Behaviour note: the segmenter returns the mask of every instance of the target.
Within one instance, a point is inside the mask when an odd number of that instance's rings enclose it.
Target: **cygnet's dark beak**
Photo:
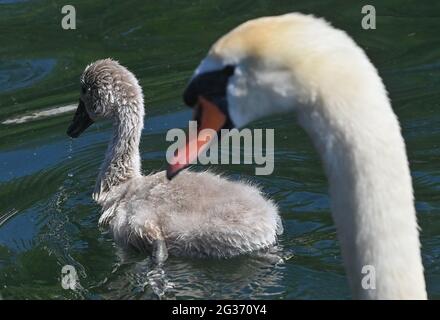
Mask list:
[[[89,116],[87,112],[84,104],[82,100],[80,99],[78,107],[74,116],[72,122],[67,131],[67,135],[68,135],[73,138],[76,138],[90,126],[94,122]]]

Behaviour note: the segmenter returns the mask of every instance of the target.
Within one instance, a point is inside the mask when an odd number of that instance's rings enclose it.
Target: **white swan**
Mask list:
[[[276,242],[277,234],[283,230],[277,208],[272,201],[265,198],[257,187],[241,182],[234,182],[208,172],[187,172],[170,183],[163,172],[145,176],[141,175],[141,160],[138,147],[143,126],[144,106],[142,90],[133,74],[111,58],[97,61],[86,68],[81,78],[81,95],[78,109],[67,132],[70,137],[77,137],[96,120],[104,118],[112,119],[114,123],[114,132],[98,177],[93,196],[103,209],[99,222],[103,225],[109,225],[116,242],[125,247],[134,247],[141,250],[153,251],[153,256],[160,262],[164,261],[169,253],[176,255],[219,257],[230,257],[262,249],[266,249]]]
[[[404,143],[397,118],[392,109],[384,85],[376,70],[365,54],[345,32],[335,29],[322,19],[297,13],[274,17],[266,17],[246,22],[218,40],[198,67],[184,95],[185,102],[190,106],[197,105],[201,121],[219,127],[223,124],[241,127],[254,120],[270,114],[291,111],[296,113],[300,124],[310,136],[321,157],[329,182],[332,214],[337,230],[347,274],[355,298],[376,299],[427,299],[411,180]],[[209,111],[214,104],[225,114],[215,122]],[[168,175],[171,179],[182,167],[169,166]]]

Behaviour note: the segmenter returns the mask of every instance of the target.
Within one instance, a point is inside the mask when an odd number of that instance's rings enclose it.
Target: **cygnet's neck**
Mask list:
[[[115,116],[113,126],[113,135],[107,149],[105,159],[101,167],[94,191],[93,198],[99,203],[105,200],[106,196],[111,189],[133,178],[141,175],[141,160],[139,150],[139,146],[143,124],[144,110],[143,99],[137,99],[126,104],[118,106],[118,112]]]
[[[305,107],[298,111],[299,121],[311,137],[322,159],[329,182],[332,213],[336,226],[349,281],[356,298],[373,299],[427,299],[420,250],[419,235],[413,199],[412,183],[403,139],[398,121],[392,109],[381,81],[377,74],[371,74],[364,80],[368,89],[351,93],[330,91],[322,96],[313,107]]]

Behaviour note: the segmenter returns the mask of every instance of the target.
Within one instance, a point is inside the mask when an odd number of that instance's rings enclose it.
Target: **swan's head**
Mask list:
[[[133,108],[140,106],[143,111],[143,99],[142,90],[135,76],[128,69],[111,59],[105,59],[94,62],[86,67],[80,79],[81,87],[79,104],[71,125],[68,129],[67,134],[72,137],[77,137],[94,122],[100,119],[116,118],[125,114]]]
[[[184,93],[184,102],[195,109],[194,115],[199,124],[198,130],[204,129],[206,124],[215,130],[232,127],[240,128],[257,119],[273,114],[296,110],[311,110],[323,100],[336,100],[356,93],[368,82],[361,70],[371,67],[363,52],[346,33],[329,25],[325,20],[297,13],[292,13],[280,16],[260,18],[246,22],[220,38],[211,48],[207,56],[201,61]],[[182,166],[169,166],[169,178],[181,170]],[[190,155],[190,161],[198,155]],[[359,74],[352,71],[360,68]]]

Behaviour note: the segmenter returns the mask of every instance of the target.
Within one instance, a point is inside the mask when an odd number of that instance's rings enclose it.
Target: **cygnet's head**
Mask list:
[[[71,137],[76,138],[92,124],[99,119],[114,119],[135,112],[138,116],[143,117],[143,97],[142,90],[134,74],[116,61],[109,59],[105,59],[94,62],[86,67],[80,79],[81,84],[81,88],[79,104],[72,122],[66,133]]]

